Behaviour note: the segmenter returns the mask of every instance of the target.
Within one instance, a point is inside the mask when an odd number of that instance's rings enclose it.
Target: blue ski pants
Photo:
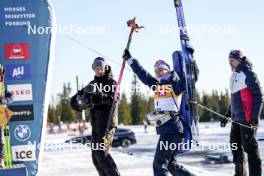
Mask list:
[[[168,173],[170,173],[174,176],[195,176],[192,174],[182,166],[178,164],[176,159],[177,151],[178,150],[174,148],[181,142],[181,134],[179,133],[168,133],[166,134],[160,134],[160,136],[156,150],[156,152],[154,158],[153,166],[154,176],[168,176]]]

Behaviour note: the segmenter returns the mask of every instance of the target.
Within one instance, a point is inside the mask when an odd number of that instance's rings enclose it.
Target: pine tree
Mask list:
[[[209,121],[211,118],[211,113],[204,109],[202,111],[201,109],[200,121]],[[210,108],[210,99],[209,95],[208,95],[204,92],[201,100],[201,104],[206,107]]]
[[[141,94],[139,93],[137,89],[138,83],[137,79],[135,74],[134,74],[132,82],[132,85],[134,90],[132,90],[131,101],[131,111],[132,123],[133,125],[137,125],[142,124],[142,122],[145,116],[144,111],[144,101]]]
[[[123,124],[127,125],[131,124],[130,107],[127,101],[126,95],[127,94],[123,93],[121,99],[119,103],[118,110],[119,123],[123,123]]]
[[[224,93],[222,91],[220,95],[219,108],[219,113],[225,115],[228,108],[230,104],[230,99],[228,90],[226,89]]]
[[[146,107],[147,113],[153,111],[154,109],[154,99],[152,96],[148,98],[147,101],[147,106]]]
[[[213,111],[218,112],[219,112],[219,101],[220,103],[219,98],[219,96],[217,90],[212,90],[212,93],[209,97],[209,106]],[[210,120],[214,120],[218,117],[216,115],[211,113],[211,117]]]
[[[48,122],[50,123],[57,124],[58,122],[58,118],[56,114],[56,109],[50,104],[48,108]]]
[[[230,97],[227,89],[225,92],[220,92],[220,96],[218,92],[219,91],[213,90],[211,94],[206,94],[204,91],[201,97],[199,96],[201,95],[197,94],[197,99],[198,103],[203,105],[206,107],[223,115],[225,115],[227,109],[230,104]],[[200,108],[198,108],[198,113],[201,121],[209,121],[219,119],[220,117],[204,109]]]
[[[76,113],[71,109],[70,104],[70,99],[71,87],[69,82],[67,85],[64,82],[62,93],[60,94],[58,94],[59,100],[59,102],[56,107],[58,116],[60,116],[60,120],[64,122],[71,122],[76,120]]]

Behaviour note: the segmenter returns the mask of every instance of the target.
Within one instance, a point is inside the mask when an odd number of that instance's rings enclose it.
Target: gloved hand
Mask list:
[[[80,95],[76,94],[72,97],[71,97],[70,101],[70,105],[73,110],[77,111],[81,111],[85,108],[83,108],[78,104],[81,103],[77,101],[80,101],[78,99],[79,97],[78,96]]]
[[[257,126],[259,124],[259,120],[258,119],[254,119],[253,117],[251,124],[254,126]]]
[[[126,61],[132,57],[128,49],[125,49],[123,53],[123,54],[122,58]]]
[[[195,51],[193,47],[190,45],[189,46],[188,44],[187,49],[191,54],[192,56],[194,52]]]
[[[5,94],[5,98],[11,98],[12,99],[13,98],[13,94],[11,92],[7,91]]]
[[[171,80],[174,81],[179,81],[180,79],[177,73],[175,72],[173,72],[171,76]]]
[[[108,154],[113,141],[115,130],[116,132],[116,127],[112,127],[108,132],[103,138],[104,144],[104,153],[106,157]]]
[[[222,119],[220,123],[220,125],[222,128],[225,127],[228,122],[230,118],[231,117],[227,117],[223,119]]]

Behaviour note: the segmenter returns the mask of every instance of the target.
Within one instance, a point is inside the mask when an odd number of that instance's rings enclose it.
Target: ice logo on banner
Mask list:
[[[14,133],[14,135],[17,140],[20,141],[25,141],[29,139],[31,135],[31,131],[29,127],[26,125],[19,125],[15,128]]]
[[[6,71],[7,79],[10,80],[29,80],[30,78],[30,65],[28,64],[13,64],[11,65],[7,65],[6,67]]]

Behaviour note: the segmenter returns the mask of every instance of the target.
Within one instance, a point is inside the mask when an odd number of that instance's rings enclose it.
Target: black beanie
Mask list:
[[[105,59],[101,57],[97,57],[96,59],[95,57],[93,64],[92,65],[92,69],[95,70],[97,66],[98,67],[101,66],[105,67],[107,65]]]
[[[229,56],[229,58],[232,58],[238,61],[238,62],[242,62],[244,59],[245,58],[240,50],[231,50]]]

